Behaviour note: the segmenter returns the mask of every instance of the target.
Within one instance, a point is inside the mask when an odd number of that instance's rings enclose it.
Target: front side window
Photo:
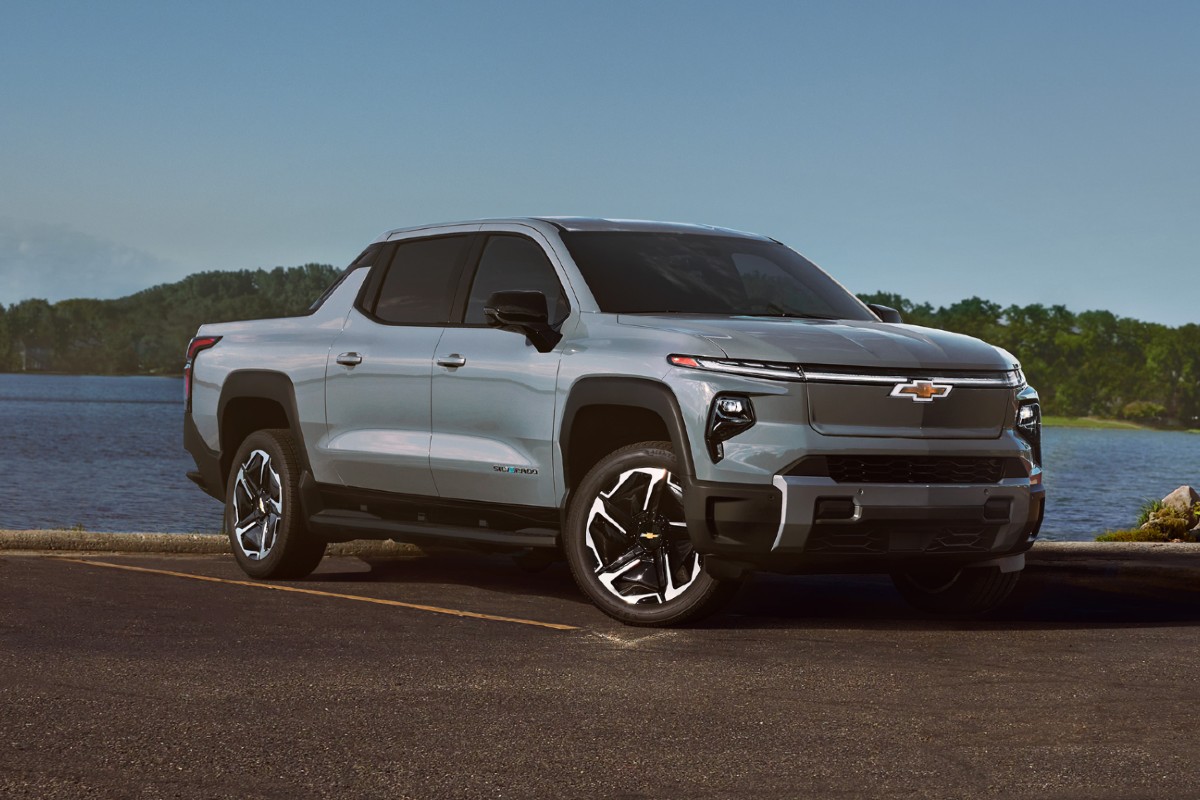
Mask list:
[[[542,292],[546,296],[549,319],[553,325],[566,317],[569,307],[560,282],[554,269],[541,247],[532,240],[517,235],[493,235],[487,240],[472,286],[464,319],[465,323],[471,325],[486,324],[484,308],[488,299],[494,292],[513,290],[534,290]]]
[[[828,275],[799,254],[776,242],[745,238],[700,234],[608,231],[574,231],[561,234],[564,241],[602,311],[613,313],[688,313],[721,315],[784,316],[875,321],[869,310]]]
[[[444,324],[449,321],[453,292],[470,240],[466,234],[400,242],[381,284],[371,312],[381,321],[393,324]]]

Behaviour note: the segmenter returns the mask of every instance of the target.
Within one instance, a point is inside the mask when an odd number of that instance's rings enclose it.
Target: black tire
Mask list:
[[[908,603],[922,612],[943,617],[962,618],[983,615],[998,608],[1011,594],[1021,575],[1020,571],[1004,573],[996,566],[944,570],[928,570],[893,573],[891,577],[895,586]]]
[[[233,553],[240,567],[248,576],[258,579],[296,579],[305,577],[315,569],[324,555],[326,543],[310,535],[300,507],[298,483],[302,468],[295,439],[288,429],[267,429],[252,432],[239,447],[227,480],[225,522]]]
[[[579,588],[601,611],[626,624],[637,626],[671,626],[697,621],[717,611],[731,599],[739,582],[714,578],[703,569],[703,556],[695,552],[683,521],[682,488],[673,477],[679,465],[670,442],[648,441],[620,448],[599,461],[586,475],[572,495],[562,544],[570,569]]]

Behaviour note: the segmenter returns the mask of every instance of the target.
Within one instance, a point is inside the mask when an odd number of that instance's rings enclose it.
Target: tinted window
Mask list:
[[[530,239],[517,236],[493,236],[488,239],[473,283],[464,320],[468,324],[485,324],[484,307],[492,292],[507,290],[539,290],[546,296],[549,316],[552,323],[563,319],[569,310],[566,298],[554,269],[541,247]]]
[[[798,316],[862,320],[876,319],[864,306],[825,273],[791,249],[774,242],[746,238],[689,234],[587,231],[561,234],[602,311],[614,313],[653,313],[674,312],[731,315]]]
[[[308,308],[308,314],[316,311],[325,301],[345,280],[353,271],[361,267],[369,267],[373,262],[374,258],[381,248],[381,244],[373,243],[366,248],[351,264],[342,271],[334,281]]]
[[[448,322],[453,291],[469,240],[468,236],[449,236],[436,238],[405,241],[398,244],[395,255],[382,282],[373,312],[381,321],[403,324],[435,324]]]

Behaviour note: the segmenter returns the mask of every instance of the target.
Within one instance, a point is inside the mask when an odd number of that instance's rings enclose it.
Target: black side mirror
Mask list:
[[[549,325],[546,296],[541,292],[526,290],[495,291],[488,299],[484,308],[485,317],[490,326],[504,328],[513,328],[523,331],[539,352],[548,352],[562,339],[561,334]]]
[[[868,304],[868,308],[880,318],[880,320],[886,323],[894,323],[898,324],[903,322],[901,315],[896,309],[886,306],[878,304]]]
[[[520,327],[531,324],[548,323],[547,301],[544,294],[539,291],[519,290],[497,291],[491,295],[485,305],[484,314],[490,325],[498,327]]]

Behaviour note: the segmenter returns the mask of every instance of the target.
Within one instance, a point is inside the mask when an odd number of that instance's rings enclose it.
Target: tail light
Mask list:
[[[183,372],[185,400],[185,410],[190,412],[192,397],[192,381],[194,361],[198,353],[214,346],[222,338],[218,336],[200,336],[192,338],[188,345],[186,353],[186,360]]]

